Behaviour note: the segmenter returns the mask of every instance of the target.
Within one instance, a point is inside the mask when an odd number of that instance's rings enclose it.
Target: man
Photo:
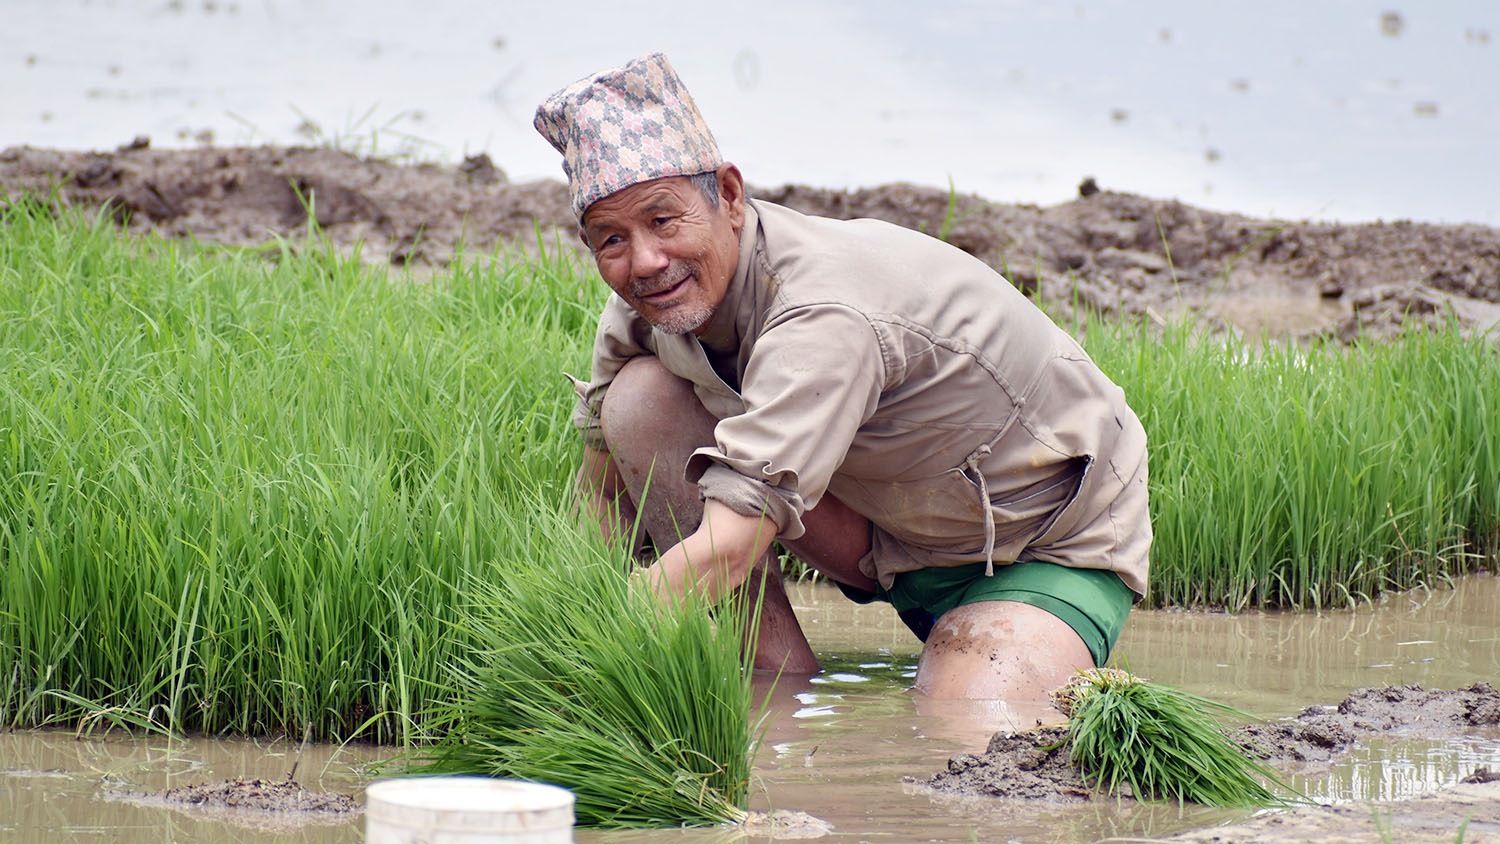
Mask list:
[[[773,563],[776,540],[859,601],[888,600],[924,643],[915,686],[930,697],[1038,701],[1080,668],[1103,664],[1134,600],[1145,591],[1151,533],[1147,511],[1145,434],[1122,395],[1073,340],[987,265],[933,238],[881,222],[819,219],[748,198],[738,168],[725,162],[693,101],[664,56],[654,54],[587,78],[549,97],[537,110],[536,127],[562,154],[581,235],[612,295],[599,322],[589,384],[580,385],[576,420],[586,443],[580,480],[607,533],[620,533],[638,515],[662,555],[644,578],[663,597],[692,589],[714,598],[741,587]],[[777,577],[768,576],[756,665],[808,674],[819,668]]]

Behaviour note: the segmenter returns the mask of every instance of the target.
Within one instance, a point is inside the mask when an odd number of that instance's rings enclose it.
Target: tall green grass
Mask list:
[[[169,242],[124,242],[102,225],[54,224],[38,205],[22,204],[0,215],[0,437],[0,720],[22,725],[74,719],[185,731],[298,734],[408,741],[446,729],[449,767],[558,783],[576,791],[580,822],[592,825],[712,823],[733,817],[747,797],[751,753],[748,675],[741,670],[738,615],[715,621],[705,605],[666,611],[628,589],[626,555],[577,530],[568,491],[577,449],[563,369],[583,367],[600,293],[563,259],[520,264],[492,273],[471,262],[427,286],[394,281],[312,241],[268,264],[259,256],[213,256]]]
[[[559,534],[579,445],[566,420],[573,399],[560,372],[582,373],[603,289],[591,272],[559,257],[505,263],[462,260],[424,285],[404,282],[311,242],[286,245],[269,259],[189,244],[122,239],[107,223],[53,216],[36,203],[14,202],[0,216],[0,724],[114,723],[216,733],[288,733],[401,742],[422,736],[430,711],[453,705],[485,644],[468,612],[513,569],[518,583],[571,562]],[[1449,332],[1412,336],[1397,344],[1297,349],[1202,340],[1183,328],[1159,338],[1097,325],[1088,334],[1089,351],[1124,388],[1151,436],[1154,525],[1153,604],[1321,607],[1445,577],[1480,564],[1475,553],[1500,532],[1500,368],[1493,345]]]
[[[463,652],[451,629],[465,580],[492,562],[512,559],[507,523],[526,520],[534,500],[563,502],[577,439],[568,432],[565,370],[582,366],[598,294],[561,258],[489,272],[470,264],[427,286],[399,283],[319,247],[285,250],[269,264],[257,256],[211,255],[185,244],[122,241],[103,223],[55,222],[37,205],[19,202],[0,216],[0,527],[0,723],[29,724],[93,717],[184,731],[299,734],[311,722],[315,736],[407,740],[429,698],[444,698],[453,660]]]
[[[1338,606],[1490,565],[1500,529],[1500,351],[1493,337],[1466,337],[1456,330],[1410,333],[1398,342],[1303,347],[1207,340],[1182,324],[1160,337],[1144,336],[1126,327],[1096,326],[1089,331],[1089,353],[1122,385],[1148,432],[1154,531],[1151,601],[1159,605],[1213,605],[1227,608]]]

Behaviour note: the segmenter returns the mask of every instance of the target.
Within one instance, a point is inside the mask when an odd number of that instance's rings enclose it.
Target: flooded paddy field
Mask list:
[[[906,690],[915,669],[918,645],[889,611],[850,604],[826,586],[799,585],[792,596],[827,670],[812,680],[784,681],[769,690],[769,725],[757,761],[751,809],[803,811],[828,824],[828,840],[1090,842],[1111,837],[1157,837],[1244,819],[1248,812],[1100,800],[1072,806],[940,794],[913,782],[944,768],[951,754],[981,750],[992,731],[1034,724],[1036,713],[925,701]],[[1309,706],[1333,706],[1356,688],[1402,684],[1449,690],[1500,677],[1500,577],[1477,575],[1457,580],[1455,588],[1387,595],[1372,606],[1317,613],[1215,614],[1149,610],[1132,614],[1116,653],[1136,673],[1272,719],[1291,717]],[[296,779],[305,789],[344,793],[361,800],[371,764],[392,755],[391,748],[310,746],[299,755],[297,742],[105,737],[77,739],[72,732],[0,733],[0,841],[349,842],[363,840],[362,816],[317,816],[317,822],[294,826],[290,815],[221,814],[119,798],[231,778],[283,780],[296,763]],[[1336,761],[1289,771],[1295,784],[1318,802],[1342,804],[1368,819],[1375,803],[1404,800],[1439,791],[1482,767],[1500,771],[1500,727],[1484,727],[1444,739],[1404,740],[1399,734],[1364,742]],[[578,842],[747,841],[741,830],[577,832]],[[1465,841],[1486,840],[1485,823],[1478,823]]]

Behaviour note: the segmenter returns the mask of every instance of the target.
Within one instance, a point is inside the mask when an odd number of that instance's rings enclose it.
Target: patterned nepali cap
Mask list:
[[[716,169],[722,161],[716,142],[683,83],[663,54],[654,53],[583,79],[551,95],[538,107],[533,125],[563,156],[563,168],[569,179],[572,210],[581,222],[585,210],[595,201],[635,184],[672,176],[688,176]]]

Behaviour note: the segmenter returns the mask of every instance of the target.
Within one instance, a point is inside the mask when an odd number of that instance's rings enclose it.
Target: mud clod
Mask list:
[[[1464,701],[1465,718],[1468,723],[1475,726],[1500,726],[1500,695],[1489,683],[1478,683],[1466,690],[1472,697]]]
[[[155,793],[117,791],[104,793],[103,798],[140,805],[173,809],[195,817],[268,831],[284,831],[311,824],[345,824],[362,809],[353,798],[345,794],[310,790],[291,780],[234,779],[179,787]]]
[[[358,805],[349,795],[311,791],[292,781],[247,780],[237,778],[218,782],[173,788],[160,793],[160,798],[164,803],[283,812],[330,812],[347,814],[358,810]]]
[[[803,812],[780,809],[767,812],[751,811],[741,825],[741,829],[748,835],[773,840],[792,840],[822,838],[831,834],[834,828],[829,822]]]
[[[1089,800],[1092,793],[1071,761],[1066,742],[1066,727],[1045,727],[1033,730],[995,733],[983,755],[961,754],[950,759],[947,771],[933,776],[923,783],[940,791],[1020,799],[1075,803]]]
[[[457,168],[460,173],[467,174],[471,181],[481,184],[492,184],[508,181],[505,173],[495,166],[488,154],[481,153],[466,158]]]
[[[1491,771],[1488,767],[1482,766],[1477,768],[1470,774],[1460,779],[1460,783],[1471,784],[1479,784],[1493,782],[1500,782],[1500,771]]]

